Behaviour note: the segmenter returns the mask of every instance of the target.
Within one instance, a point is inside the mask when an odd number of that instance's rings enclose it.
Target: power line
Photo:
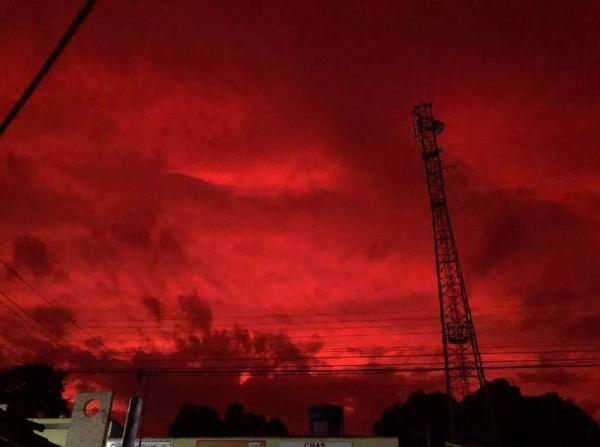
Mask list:
[[[270,368],[264,369],[251,369],[247,368],[241,369],[222,369],[162,367],[163,368],[147,368],[146,371],[155,374],[205,375],[238,375],[244,373],[255,375],[301,375],[320,374],[331,375],[385,373],[396,373],[441,372],[445,371],[445,367],[427,367],[423,368],[405,367],[391,367],[375,368],[371,367],[351,369],[340,369],[336,370],[328,369],[301,368],[282,371]],[[568,364],[550,364],[539,363],[532,365],[494,365],[485,368],[492,370],[525,369],[545,369],[568,368],[600,368],[600,363],[589,363],[572,365]],[[136,367],[129,367],[125,368],[66,368],[65,372],[71,374],[127,374],[136,373],[140,369]]]
[[[47,332],[46,337],[48,337],[48,333],[51,338],[58,338],[54,333],[52,329],[42,323],[32,314],[22,307],[12,299],[9,295],[2,291],[0,291],[0,295],[18,309],[40,327]],[[4,303],[4,307],[12,311],[16,315],[23,321],[27,324],[39,331],[39,329],[31,324],[24,318]]]
[[[52,67],[77,30],[83,22],[95,4],[97,0],[87,0],[80,12],[79,12],[62,37],[55,48],[49,56],[26,89],[10,111],[0,125],[0,138],[4,134],[7,129],[24,105],[34,92],[42,80]]]
[[[179,327],[197,322],[205,322],[206,320],[199,318],[172,318],[170,319],[158,319],[110,320],[105,323],[109,324],[85,324],[88,328],[94,328],[127,329],[138,328],[142,328],[146,329],[153,326],[162,327]],[[263,322],[249,323],[258,325],[259,328],[274,327],[284,327],[300,325],[307,326],[313,324],[335,324],[344,325],[350,323],[377,323],[415,321],[430,321],[439,320],[439,317],[430,316],[432,317],[395,317],[376,319],[370,319],[366,318],[356,319],[304,321],[271,322],[261,323]],[[243,329],[249,327],[246,322],[242,327],[236,320],[228,323],[209,322],[211,328],[219,327],[232,328],[239,327]],[[492,313],[475,315],[477,318],[488,317],[505,317],[505,314]],[[536,321],[549,321],[554,319],[553,315],[546,318],[536,318]],[[88,323],[91,321],[95,322],[99,322],[102,320],[82,320]],[[110,324],[111,323],[124,323],[121,325]],[[566,314],[571,313],[567,311]]]
[[[243,374],[258,375],[264,374],[283,375],[288,373],[295,374],[321,374],[325,373],[332,374],[367,374],[385,372],[401,373],[424,372],[435,372],[443,368],[443,362],[417,362],[419,363],[401,364],[396,363],[377,365],[338,365],[334,367],[301,367],[297,366],[283,367],[275,367],[270,365],[242,366],[234,365],[225,367],[192,367],[188,365],[175,366],[171,364],[164,366],[144,364],[140,366],[149,371],[198,371],[208,375],[239,375]],[[600,359],[591,359],[586,362],[581,361],[576,362],[532,363],[510,363],[506,362],[486,364],[486,368],[502,370],[503,369],[542,369],[555,368],[559,369],[600,367]],[[98,373],[104,371],[103,366],[96,369],[91,368],[92,371]],[[133,367],[123,367],[129,371],[133,371]],[[139,368],[140,364],[134,367]]]
[[[214,357],[203,355],[193,355],[189,353],[182,355],[168,352],[164,353],[154,353],[146,354],[136,359],[138,366],[142,362],[159,362],[163,361],[174,362],[206,362],[225,363],[237,361],[249,363],[253,367],[258,362],[284,362],[295,361],[312,362],[329,361],[326,366],[342,366],[330,361],[386,359],[439,358],[442,353],[426,353],[348,356],[286,356],[256,357],[248,356]],[[517,355],[538,356],[544,354],[563,354],[558,358],[543,358],[544,362],[566,361],[570,362],[581,361],[593,361],[600,360],[595,357],[569,357],[564,354],[598,354],[600,350],[551,350],[547,351],[521,351],[499,352],[486,352],[482,353],[487,357],[485,363],[518,362],[540,361],[536,358],[520,358],[496,359],[497,356]],[[123,357],[118,360],[127,361],[126,353],[122,353]],[[142,354],[131,350],[130,354]],[[250,365],[244,364],[245,368]]]
[[[319,359],[352,358],[373,358],[427,356],[438,356],[442,355],[441,350],[437,349],[431,352],[422,352],[406,354],[406,352],[426,351],[423,349],[404,349],[398,350],[385,348],[383,351],[373,354],[339,355],[328,355],[322,356],[321,353],[341,352],[343,353],[352,352],[352,348],[340,350],[322,350],[314,352],[306,352],[306,355],[299,354],[291,356],[277,356],[278,359],[302,359],[308,357]],[[550,354],[555,354],[596,353],[600,352],[600,348],[571,350],[561,349],[539,350],[510,350],[512,351],[501,350],[494,351],[491,347],[489,350],[484,350],[482,354],[489,355],[502,355],[525,354],[533,355]],[[241,360],[258,358],[249,356],[241,357],[228,357],[224,355],[219,357],[212,357],[218,359],[226,358],[228,359],[237,358]],[[119,351],[121,354],[134,353],[140,353],[139,349],[132,349]],[[203,349],[202,347],[197,350],[191,351],[186,351],[187,356],[195,353],[202,354]],[[173,351],[169,352],[161,351],[160,354],[166,355],[179,353],[179,351]],[[392,351],[398,351],[403,354],[393,354]],[[194,358],[207,358],[205,357],[197,356]],[[369,351],[380,351],[378,349]]]
[[[431,345],[422,345],[420,346],[390,346],[385,348],[379,347],[322,348],[315,352],[307,352],[305,356],[299,355],[298,357],[288,356],[276,357],[290,360],[312,358],[318,359],[329,358],[328,356],[320,356],[322,353],[365,353],[373,352],[378,353],[373,355],[366,354],[349,356],[345,355],[330,356],[332,358],[359,358],[396,357],[434,357],[442,354],[439,346]],[[587,344],[564,344],[560,345],[554,344],[528,345],[530,346],[513,344],[505,345],[484,345],[484,355],[497,356],[517,354],[536,355],[555,353],[571,354],[580,353],[595,353],[600,352],[600,345],[591,345]],[[178,358],[184,358],[183,355],[177,355],[181,351],[141,351],[139,347],[135,349],[126,349],[118,351],[119,356],[125,356],[129,354],[143,354],[147,357],[152,355],[168,357],[169,359]],[[193,360],[201,360],[207,358],[200,348],[199,350],[186,351],[185,355],[194,355]],[[430,353],[420,352],[413,354],[387,354],[381,353],[398,352],[406,353],[411,352],[424,351],[425,350],[434,350]],[[235,358],[241,360],[253,359],[253,357],[218,357],[228,359]],[[584,346],[589,349],[565,349],[565,348]],[[506,349],[521,349],[517,351],[506,351]]]
[[[247,331],[254,334],[267,334],[271,335],[275,332],[295,333],[296,332],[307,332],[316,333],[324,331],[361,329],[374,330],[388,329],[409,328],[437,328],[439,325],[432,323],[426,324],[418,324],[401,326],[397,325],[369,325],[347,326],[327,326],[303,328],[292,327],[288,328],[284,326],[272,328],[267,332],[264,327],[238,327],[240,328],[231,327],[232,330],[238,329],[241,331]],[[200,328],[195,329],[183,326],[174,326],[165,328],[161,327],[121,327],[117,328],[101,327],[88,327],[91,329],[105,329],[109,331],[111,335],[135,335],[139,332],[144,332],[150,330],[156,331],[162,334],[195,334],[203,330]],[[214,331],[218,333],[220,330]]]
[[[233,315],[221,317],[211,317],[210,320],[213,324],[217,321],[234,321],[245,319],[276,319],[283,320],[293,318],[310,318],[350,316],[364,317],[366,315],[389,315],[392,310],[384,311],[365,311],[356,312],[348,312],[340,311],[328,313],[322,313],[256,314],[247,314]],[[81,321],[86,323],[99,322],[107,323],[114,322],[123,322],[127,323],[136,322],[155,322],[174,321],[199,321],[203,319],[186,316],[174,317],[136,318],[120,318],[112,319],[108,318],[96,319],[81,319]],[[546,308],[550,308],[554,305],[540,304],[529,304],[517,303],[512,305],[502,306],[483,306],[473,307],[473,310],[508,309],[512,309],[516,307]],[[431,313],[431,317],[412,317],[399,318],[395,317],[392,319],[406,319],[421,318],[428,319],[439,318],[436,313],[440,310],[436,308],[419,308],[417,309],[403,309],[398,311],[398,313]],[[571,313],[594,310],[600,310],[600,306],[583,306],[579,308],[575,307],[570,307],[564,312]],[[487,314],[483,315],[474,313],[473,317],[488,316],[504,316],[504,314]],[[280,321],[283,325],[290,322]],[[562,313],[564,309],[557,309]]]
[[[412,336],[431,335],[439,335],[439,330],[429,331],[389,332],[383,331],[373,332],[369,333],[359,332],[332,333],[323,329],[327,333],[316,332],[306,335],[288,335],[284,333],[262,333],[258,331],[253,332],[258,336],[265,335],[284,336],[289,340],[311,340],[334,339],[350,337],[368,338],[385,336],[386,337]],[[202,335],[200,330],[174,330],[170,331],[158,331],[152,334],[140,334],[138,336],[120,337],[105,339],[106,342],[112,342],[121,343],[125,342],[138,343],[147,342],[151,338],[158,338],[164,341],[187,336],[195,336]],[[489,328],[481,333],[486,334],[503,332],[503,328]],[[537,328],[529,327],[520,329],[520,333],[535,331]],[[85,341],[88,339],[82,338],[73,338],[72,341]],[[373,330],[379,329],[375,327]]]
[[[123,323],[127,325],[121,326],[109,324],[85,324],[91,328],[128,328],[132,325],[135,327],[143,327],[144,324],[153,324],[163,327],[167,325],[171,325],[177,327],[187,323],[201,322],[206,321],[200,318],[171,318],[169,319],[148,319],[142,320],[138,319],[128,320],[108,320],[107,323]],[[284,326],[293,325],[321,324],[325,323],[338,324],[366,322],[393,322],[421,320],[431,321],[436,317],[414,317],[396,318],[372,319],[328,320],[312,321],[308,322],[304,321],[275,322],[259,323],[254,323],[263,327]],[[240,323],[233,321],[229,323],[210,323],[210,327],[234,327]],[[102,320],[81,320],[87,322],[99,322]]]
[[[23,322],[45,337],[49,336],[41,330],[36,326],[31,324],[29,321],[16,311],[5,303],[4,301],[0,300],[0,305],[1,305],[15,315]],[[4,292],[0,291],[0,295],[4,295]]]
[[[253,332],[283,331],[287,333],[296,331],[315,331],[315,328],[321,331],[357,329],[375,329],[404,327],[408,328],[419,327],[439,327],[439,323],[432,322],[437,318],[419,318],[415,323],[401,325],[397,323],[413,320],[396,318],[373,320],[347,320],[310,322],[270,323],[257,325],[243,326],[234,323],[212,324],[209,328],[220,330],[237,330]],[[158,322],[148,325],[136,324],[113,326],[115,325],[85,325],[89,329],[107,329],[112,334],[129,334],[151,330],[159,331],[163,333],[175,332],[180,333],[191,333],[202,329],[201,325],[194,323],[202,320],[185,320],[188,324],[180,323],[162,324]],[[372,322],[391,323],[374,325],[370,324],[348,325],[348,323],[364,323]],[[548,317],[547,319],[541,318],[536,319],[537,324],[547,321],[554,321],[554,318]],[[510,324],[519,325],[521,321],[514,321]],[[321,324],[335,324],[332,326],[325,326]],[[293,327],[301,325],[305,327]]]
[[[35,316],[22,307],[11,298],[7,293],[0,291],[1,296],[34,322],[37,326],[32,324],[20,314],[0,300],[0,303],[18,317],[23,322],[47,338],[56,348],[61,349],[61,348],[70,349],[71,347],[66,340],[54,334],[53,330],[36,319]],[[71,351],[73,354],[81,357],[81,353],[75,351]],[[38,328],[41,327],[47,334]],[[57,340],[62,346],[56,344]]]
[[[315,334],[303,336],[284,336],[290,340],[318,340],[322,338],[335,338],[358,337],[365,338],[387,336],[402,336],[425,335],[435,335],[439,334],[439,331],[424,331],[420,332],[404,332],[372,333],[368,334],[362,333],[355,333],[333,334],[329,333],[323,334]],[[113,338],[104,340],[107,342],[116,342],[120,343],[127,342],[140,342],[147,341],[147,339],[141,336],[136,338],[132,337],[128,338],[122,337]],[[178,335],[193,335],[197,332],[189,332],[184,331],[180,332],[162,333],[164,337],[170,336],[175,337]],[[72,341],[86,341],[86,339],[78,338],[73,338]]]
[[[76,320],[66,313],[38,289],[35,287],[28,281],[13,267],[3,260],[0,260],[0,263],[12,274],[46,303],[50,308],[63,317],[64,320],[82,332],[90,337],[96,337],[77,323]],[[102,340],[98,340],[101,345],[109,352],[116,356],[116,353],[106,346]]]
[[[162,352],[160,353],[152,353],[143,356],[143,360],[166,360],[214,362],[221,362],[242,361],[246,362],[267,361],[300,361],[307,360],[312,361],[335,360],[344,360],[357,359],[355,360],[382,359],[412,358],[421,357],[442,357],[442,353],[391,354],[378,355],[336,356],[314,356],[310,355],[300,356],[282,356],[262,357],[241,356],[224,357],[210,357],[188,353],[185,355],[177,355],[177,352]],[[600,353],[600,350],[584,350],[562,351],[522,351],[500,352],[483,352],[482,355],[489,357],[497,356],[516,355],[529,355],[554,354],[595,354]],[[561,360],[574,360],[571,358],[562,356]],[[129,351],[131,355],[137,351]],[[552,359],[544,359],[549,362]]]
[[[46,302],[52,309],[63,317],[68,322],[72,318],[56,305],[48,298],[37,289],[28,281],[13,267],[4,260],[0,260],[0,264],[4,266],[6,270],[14,276],[32,291]]]
[[[428,380],[415,380],[404,377],[399,377],[398,380],[392,383],[364,383],[356,382],[352,383],[352,389],[387,388],[394,388],[399,390],[401,386],[406,385],[423,387],[426,386],[434,387],[443,384],[443,377],[439,376],[428,376]],[[318,383],[314,382],[308,383],[296,383],[271,381],[267,383],[261,382],[252,382],[252,388],[257,389],[277,387],[288,389],[294,388],[298,389],[305,388],[322,388],[326,389],[335,388],[341,388],[348,389],[348,384],[341,382],[328,382]],[[572,385],[579,382],[593,382],[600,381],[600,378],[580,377],[573,377],[572,380],[560,380],[544,381],[528,379],[519,379],[517,384],[528,383],[549,383],[559,385]],[[204,385],[200,383],[194,383],[193,390],[214,390],[214,384],[209,383]],[[244,388],[239,383],[221,382],[218,388]],[[211,377],[204,377],[205,380]]]
[[[365,368],[369,368],[377,370],[393,368],[443,368],[443,362],[438,361],[436,362],[383,363],[379,364],[351,364],[315,365],[273,365],[269,364],[249,365],[242,364],[228,365],[202,365],[202,370],[208,372],[219,372],[223,370],[236,371],[240,374],[245,373],[250,374],[263,371],[284,372],[301,370],[311,372],[323,372],[321,371],[343,372],[361,370]],[[492,361],[486,361],[485,366],[498,369],[502,367],[519,368],[531,365],[541,368],[557,367],[564,368],[592,364],[598,364],[600,367],[600,358],[580,358],[567,361],[566,359],[551,359],[548,361],[540,362],[536,359],[522,360],[520,359]],[[154,368],[166,368],[168,367],[149,363],[136,362],[135,367],[146,370]],[[198,364],[194,366],[185,364],[178,365],[179,369],[199,368]],[[177,368],[172,362],[168,362],[169,368]]]

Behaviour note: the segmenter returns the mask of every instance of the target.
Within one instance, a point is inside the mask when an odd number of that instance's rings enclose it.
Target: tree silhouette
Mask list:
[[[55,370],[52,366],[41,364],[29,364],[16,366],[0,371],[0,403],[8,404],[8,408],[14,415],[22,417],[58,417],[69,412],[66,400],[61,397],[64,390],[64,383],[65,373]]]
[[[561,399],[557,394],[553,393],[537,396],[523,396],[519,388],[512,385],[505,379],[496,379],[488,384],[487,388],[494,413],[501,445],[515,447],[579,447],[600,445],[600,426],[582,410],[570,401]],[[397,436],[402,446],[410,447],[426,446],[428,435],[431,447],[441,447],[449,433],[449,401],[444,393],[427,393],[419,392],[411,394],[405,403],[395,405],[384,410],[380,418],[374,425],[374,432],[378,435]],[[489,429],[485,418],[483,392],[479,390],[459,403],[453,401],[457,434],[459,438],[482,445],[487,444]]]
[[[231,403],[225,414],[224,421],[220,420],[219,416],[216,410],[208,406],[197,406],[187,403],[180,408],[169,430],[170,437],[217,436],[285,436],[289,433],[280,418],[275,418],[268,420],[265,416],[244,412],[243,406],[237,403]]]
[[[224,433],[224,424],[219,418],[217,411],[211,407],[207,406],[195,406],[186,402],[179,410],[169,430],[169,436],[174,437],[212,436],[222,436]]]
[[[449,403],[446,395],[438,392],[432,393],[416,392],[411,394],[405,404],[397,404],[384,410],[381,417],[374,425],[374,433],[380,436],[398,436],[401,446],[426,446],[428,438],[432,446],[443,445],[444,441],[450,434]]]

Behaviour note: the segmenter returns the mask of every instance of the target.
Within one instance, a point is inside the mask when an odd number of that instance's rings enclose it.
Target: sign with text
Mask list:
[[[279,443],[279,447],[352,447],[352,441],[321,441],[312,439],[314,440],[298,441],[283,441]]]
[[[196,440],[196,447],[265,447],[265,441],[251,440],[230,440],[223,439],[219,440]]]
[[[170,440],[148,440],[142,439],[141,443],[141,447],[172,447],[174,441]],[[108,440],[106,443],[106,447],[122,447],[122,440]],[[135,444],[136,447],[140,445],[139,439],[136,439]]]

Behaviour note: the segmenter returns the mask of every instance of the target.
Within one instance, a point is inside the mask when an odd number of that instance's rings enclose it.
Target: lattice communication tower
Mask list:
[[[418,103],[413,110],[414,131],[424,159],[432,216],[443,343],[447,395],[457,400],[461,400],[467,395],[483,387],[492,431],[495,431],[487,394],[484,373],[460,263],[447,205],[442,162],[440,158],[441,150],[437,143],[437,136],[443,131],[443,123],[432,117],[432,103]],[[451,431],[454,436],[454,418],[451,417]]]

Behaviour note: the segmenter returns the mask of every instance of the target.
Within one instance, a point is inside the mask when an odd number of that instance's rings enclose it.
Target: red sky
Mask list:
[[[599,144],[600,110],[600,6],[595,2],[515,1],[494,2],[368,1],[172,1],[100,1],[58,62],[0,142],[0,256],[44,296],[40,296],[6,271],[0,289],[36,319],[25,325],[3,306],[2,363],[45,359],[66,367],[151,365],[185,367],[192,358],[259,358],[244,364],[305,367],[373,363],[411,366],[439,361],[440,336],[431,224],[422,161],[412,135],[410,110],[419,99],[434,100],[434,113],[447,124],[442,137],[451,211],[485,365],[598,358],[599,334],[600,165]],[[367,433],[382,409],[416,388],[441,388],[440,374],[309,376],[156,377],[151,383],[146,430],[159,434],[184,400],[223,407],[236,399],[253,411],[281,416],[294,433],[306,431],[306,405],[323,401],[344,404],[349,433]],[[81,6],[81,1],[5,1],[0,19],[0,114],[5,115]],[[488,370],[488,377],[508,377],[528,393],[558,391],[600,419],[599,369]],[[68,393],[83,387],[114,388],[121,409],[135,379],[121,375],[72,376]],[[193,365],[223,366],[211,359]],[[39,322],[55,334],[52,341]]]

